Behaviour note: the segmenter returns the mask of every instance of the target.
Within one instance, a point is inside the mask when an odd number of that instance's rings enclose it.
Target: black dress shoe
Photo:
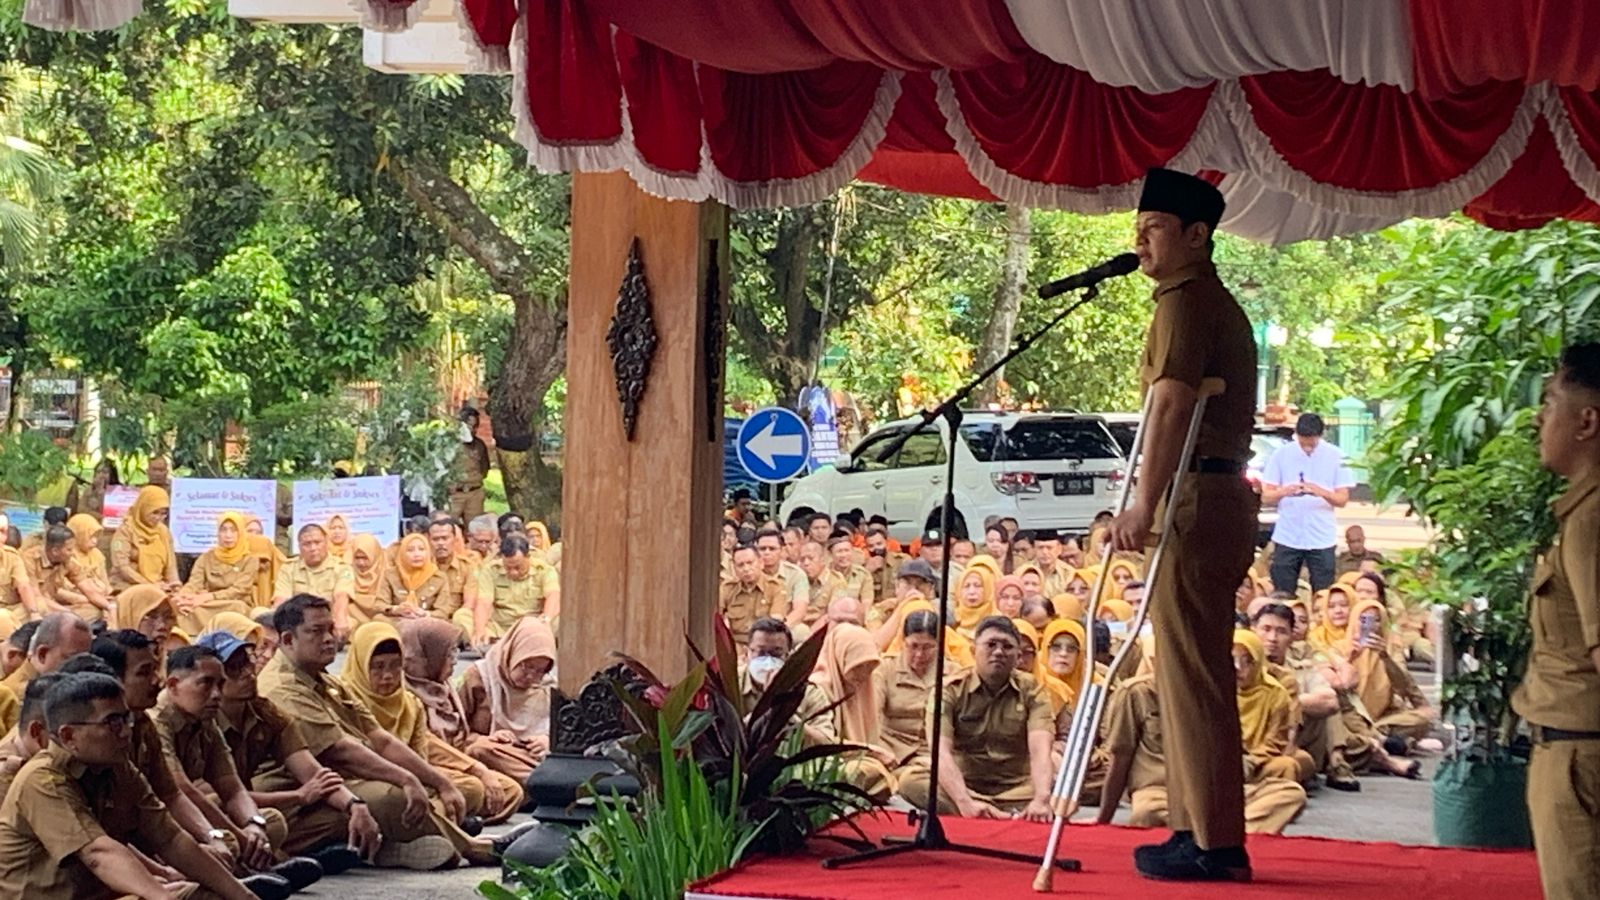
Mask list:
[[[492,839],[493,852],[498,856],[503,856],[507,848],[521,836],[539,827],[540,823],[536,821],[530,821],[517,826],[502,834]]]
[[[461,830],[469,836],[476,837],[482,833],[484,826],[484,822],[481,817],[474,815],[468,815],[462,821],[460,825]]]
[[[1188,845],[1163,856],[1136,860],[1136,868],[1142,876],[1156,880],[1181,881],[1224,881],[1246,883],[1252,880],[1252,872],[1247,854],[1243,847],[1203,850],[1191,841]]]
[[[1348,792],[1360,792],[1362,788],[1361,782],[1355,778],[1343,779],[1339,779],[1329,778],[1326,783],[1329,788],[1336,790]]]
[[[271,873],[282,877],[289,885],[292,892],[298,892],[320,880],[325,873],[322,865],[315,859],[304,857],[293,857],[274,866]]]
[[[286,900],[293,892],[289,882],[281,876],[263,873],[249,876],[240,880],[242,884],[261,900]]]
[[[1188,830],[1182,830],[1173,832],[1167,841],[1160,844],[1143,845],[1136,848],[1134,854],[1136,865],[1142,867],[1145,863],[1164,859],[1177,852],[1189,849],[1194,846],[1193,832]]]
[[[321,866],[325,875],[338,875],[360,865],[363,861],[358,852],[344,844],[332,844],[307,854]]]

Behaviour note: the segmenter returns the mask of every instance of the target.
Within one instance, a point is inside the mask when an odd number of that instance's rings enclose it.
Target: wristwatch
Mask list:
[[[352,812],[355,805],[367,805],[367,802],[358,795],[352,794],[351,798],[347,803],[345,813],[348,814]]]
[[[216,828],[208,830],[207,834],[208,840],[225,840],[228,835],[228,832],[222,829]]]
[[[267,826],[267,820],[259,813],[252,816],[247,820],[247,824],[263,828],[264,830]]]

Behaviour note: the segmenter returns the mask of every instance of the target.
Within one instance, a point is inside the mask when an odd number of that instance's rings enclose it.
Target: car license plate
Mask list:
[[[1054,479],[1054,491],[1056,495],[1089,495],[1094,493],[1094,475],[1057,475]]]

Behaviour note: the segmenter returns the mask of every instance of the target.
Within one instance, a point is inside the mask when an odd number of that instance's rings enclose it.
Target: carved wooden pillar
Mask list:
[[[685,630],[709,653],[712,615],[717,603],[722,482],[723,326],[728,267],[728,213],[721,204],[668,201],[645,194],[623,173],[573,175],[563,510],[563,613],[559,630],[561,687],[572,694],[618,649],[640,659],[666,680],[682,675],[690,658],[684,639]]]

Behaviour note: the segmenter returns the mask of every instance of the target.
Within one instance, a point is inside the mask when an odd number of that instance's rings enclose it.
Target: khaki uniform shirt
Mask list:
[[[825,616],[827,608],[834,598],[842,593],[848,594],[847,585],[830,566],[824,569],[816,581],[808,581],[809,601],[803,621],[808,625],[813,625]]]
[[[1513,709],[1531,724],[1576,731],[1600,731],[1600,672],[1596,671],[1591,651],[1600,645],[1600,519],[1600,470],[1573,484],[1553,505],[1559,528],[1554,545],[1541,557],[1534,577],[1530,612],[1533,628],[1532,650],[1526,673],[1513,698]]]
[[[1123,682],[1111,697],[1104,745],[1109,753],[1118,755],[1131,754],[1132,760],[1126,787],[1130,792],[1145,788],[1165,785],[1165,767],[1159,706],[1153,675],[1143,675]]]
[[[870,607],[875,595],[875,579],[862,565],[853,565],[847,573],[841,573],[836,570],[831,571],[843,586],[834,593],[833,599],[842,596],[856,597],[864,609]]]
[[[796,603],[803,607],[809,605],[810,584],[803,570],[797,565],[786,560],[780,560],[777,572],[770,574],[783,584],[786,600],[789,605],[773,613],[781,618],[786,616]]]
[[[1154,294],[1156,310],[1147,334],[1141,369],[1142,387],[1146,389],[1163,378],[1172,378],[1197,389],[1205,377],[1220,377],[1227,383],[1224,392],[1208,401],[1193,456],[1247,461],[1251,454],[1250,441],[1254,420],[1257,353],[1252,326],[1242,309],[1217,277],[1215,266],[1208,261],[1193,264],[1157,283]]]
[[[719,609],[727,620],[731,633],[740,644],[748,644],[751,625],[758,619],[774,615],[781,618],[789,612],[783,605],[787,599],[785,588],[776,577],[763,574],[755,585],[745,585],[736,579],[723,581],[719,593]]]
[[[59,745],[54,743],[23,766],[0,808],[0,896],[41,900],[98,900],[115,896],[76,855],[95,840],[105,835],[157,856],[181,831],[137,768],[127,760],[103,769],[90,769]]]
[[[283,598],[305,593],[331,600],[336,593],[350,594],[353,586],[353,574],[348,565],[338,561],[330,555],[320,566],[313,568],[307,565],[302,558],[296,557],[289,560],[279,568],[274,585],[274,598]]]
[[[908,555],[890,550],[884,558],[884,564],[874,577],[874,597],[879,600],[893,596],[896,588],[896,574],[901,564],[909,560]]]
[[[1033,732],[1055,733],[1055,717],[1045,693],[1030,674],[1014,673],[996,690],[988,689],[975,669],[948,679],[943,690],[943,733],[950,736],[956,762],[970,791],[993,796],[1029,783],[1031,775],[1028,735]],[[930,704],[927,733],[932,733]]]
[[[518,619],[526,615],[543,615],[546,600],[550,594],[560,592],[559,572],[541,559],[530,558],[528,575],[520,581],[511,579],[506,572],[501,558],[496,557],[478,568],[478,598],[491,598],[492,608],[490,622],[503,631],[513,626]]]
[[[219,780],[238,775],[227,741],[215,719],[196,719],[177,707],[164,691],[152,715],[163,753],[172,767],[183,772],[190,781],[209,785],[213,791],[218,791]]]
[[[1266,666],[1267,674],[1284,687],[1290,696],[1289,726],[1297,729],[1303,724],[1303,712],[1299,697],[1301,692],[1299,688],[1299,680],[1295,672],[1286,666],[1274,663],[1269,660]]]
[[[15,549],[8,546],[0,545],[0,610],[11,612],[18,623],[28,621],[31,617],[23,606],[19,590],[22,586],[31,584],[22,555]]]
[[[163,750],[161,738],[149,711],[132,711],[129,759],[148,782],[158,797],[167,798],[175,796],[180,790],[172,765]]]
[[[381,578],[377,595],[377,608],[381,613],[392,607],[411,606],[426,612],[432,617],[447,620],[460,608],[459,595],[452,595],[449,589],[448,577],[441,571],[436,573],[413,591],[407,589],[398,570],[391,568]]]
[[[247,789],[253,789],[252,778],[263,769],[271,765],[282,766],[293,753],[309,749],[298,725],[290,719],[269,700],[264,697],[256,697],[246,702],[236,724],[225,715],[219,714],[218,722],[233,760],[234,767]]]
[[[823,688],[814,682],[808,681],[803,698],[794,718],[795,722],[801,724],[815,736],[829,743],[837,741],[836,710],[829,710],[832,702]],[[739,681],[747,713],[754,709],[764,690],[750,678],[745,668],[741,666],[739,673]],[[812,744],[809,735],[803,743]]]
[[[128,529],[124,527],[118,529],[112,537],[108,566],[113,591],[120,592],[136,584],[146,583],[142,580],[130,580],[123,573],[129,570],[137,571],[138,555],[133,542],[128,535]],[[169,553],[158,582],[178,581],[178,569],[175,554]]]
[[[307,749],[316,757],[344,737],[350,737],[367,746],[367,735],[381,727],[366,706],[349,692],[336,677],[322,673],[310,673],[295,665],[286,653],[276,653],[261,674],[258,683],[262,696],[269,700],[284,714],[298,724]]]
[[[445,586],[438,604],[440,608],[448,607],[453,612],[460,609],[464,605],[468,584],[476,581],[476,562],[461,556],[453,556],[447,564],[437,564],[440,573],[445,577]]]
[[[1367,550],[1360,554],[1353,554],[1347,550],[1338,554],[1336,558],[1336,576],[1341,576],[1350,572],[1359,571],[1362,563],[1366,561],[1374,561],[1381,564],[1385,562],[1384,556],[1377,551]]]
[[[214,551],[208,550],[199,557],[191,569],[185,588],[186,593],[211,592],[214,596],[209,609],[216,610],[224,604],[239,606],[248,610],[256,605],[256,585],[261,561],[256,557],[247,555],[236,563],[230,565],[219,559]]]
[[[75,586],[71,577],[71,563],[51,564],[42,543],[22,553],[29,579],[45,599],[68,608],[87,620],[99,617],[99,612]]]
[[[880,705],[881,743],[903,762],[916,757],[926,757],[929,753],[927,726],[928,707],[934,683],[933,672],[931,666],[927,675],[919,677],[907,666],[902,655],[874,669],[873,676]]]
[[[1058,595],[1067,593],[1067,586],[1076,574],[1073,570],[1058,560],[1053,569],[1047,572],[1041,568],[1041,593],[1044,598],[1052,600]]]

